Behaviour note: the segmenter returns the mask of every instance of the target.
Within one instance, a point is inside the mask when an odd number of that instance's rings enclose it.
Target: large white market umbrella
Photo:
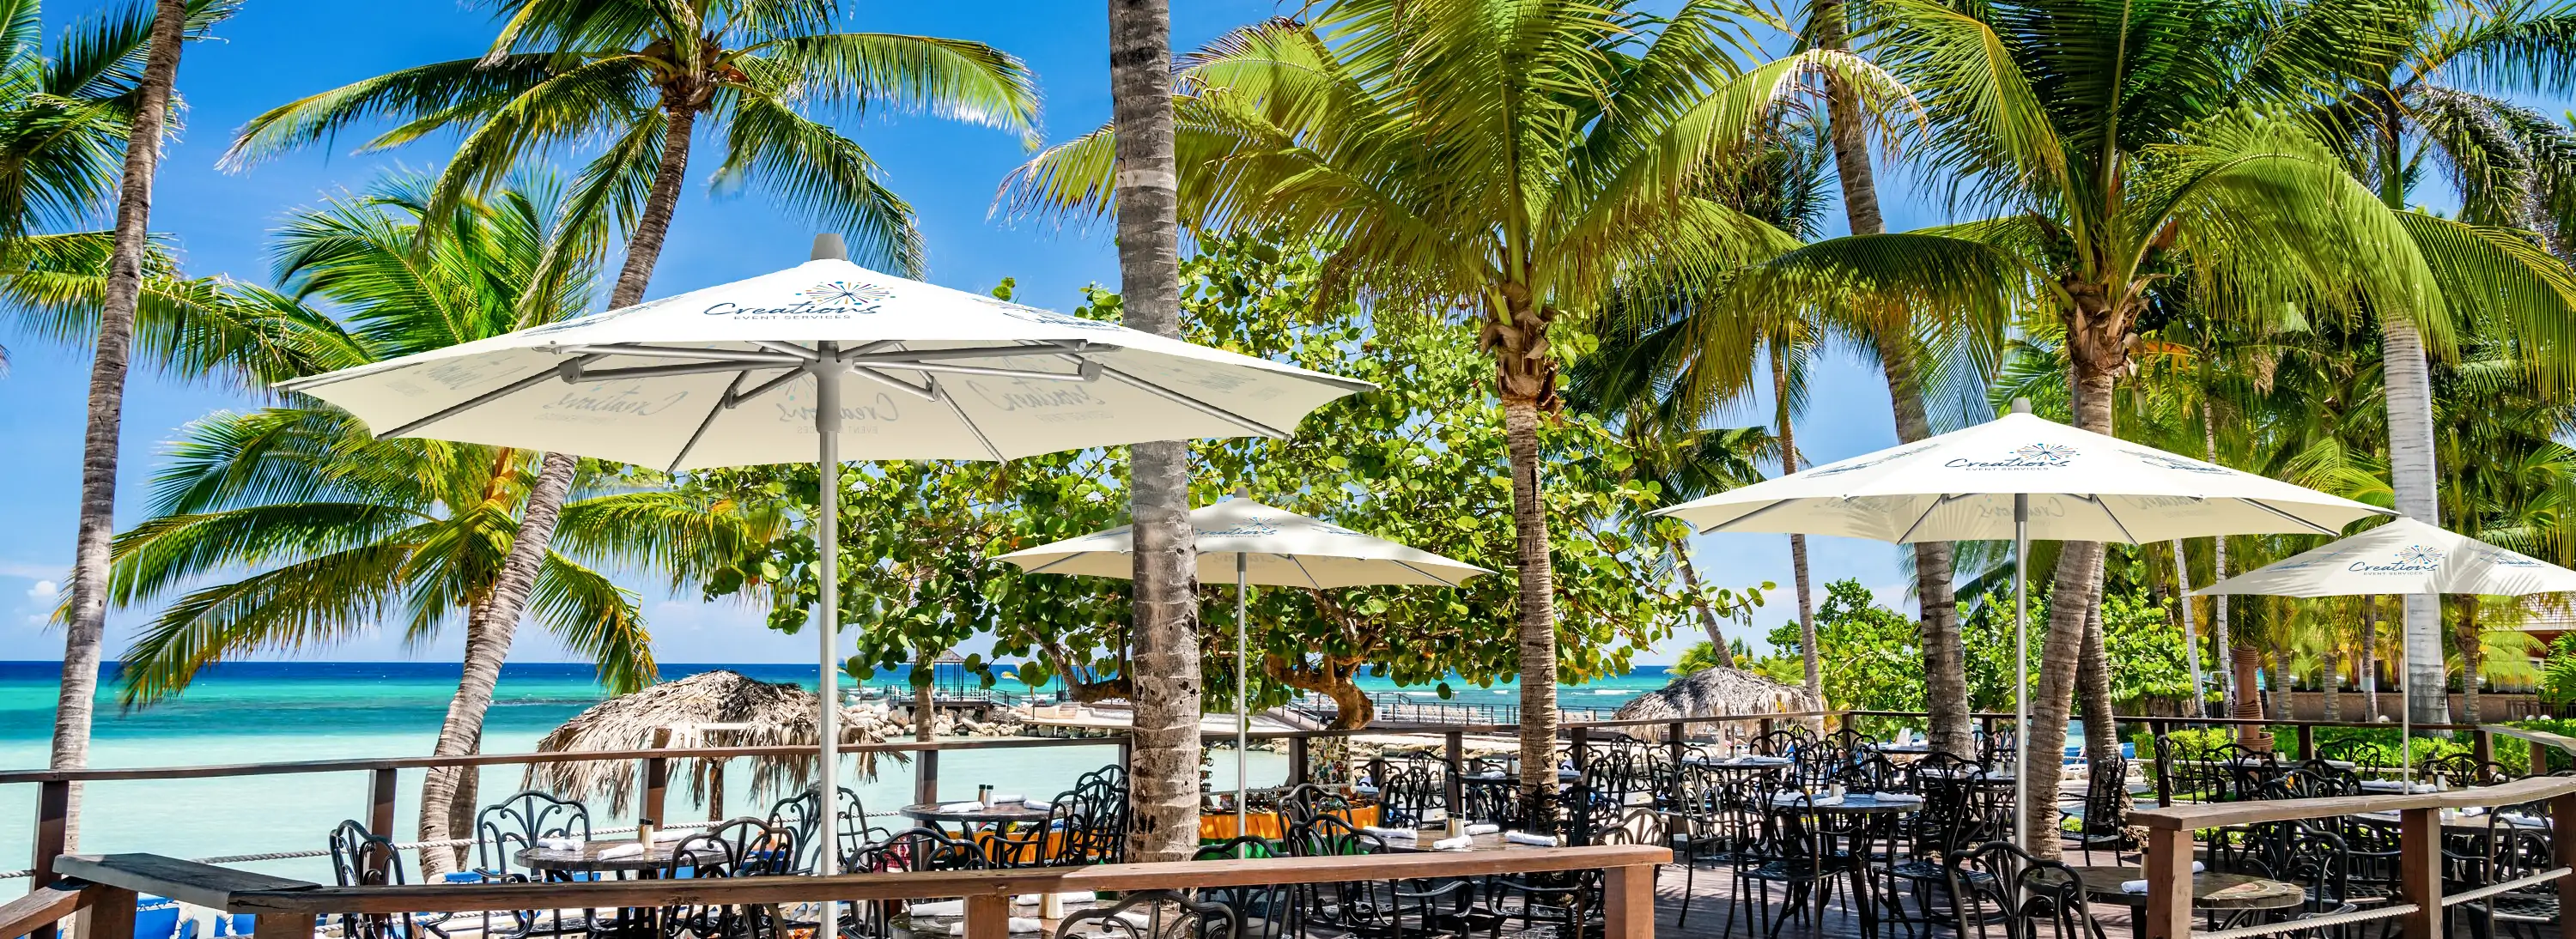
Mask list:
[[[570,453],[673,470],[815,460],[824,492],[836,492],[844,437],[857,458],[999,460],[1072,449],[1194,437],[1285,436],[1312,409],[1372,385],[868,270],[846,261],[839,236],[823,235],[809,262],[784,271],[433,351],[281,384],[347,409],[383,437],[424,437]],[[821,754],[818,792],[834,791],[837,746],[837,499],[822,498],[819,519]],[[819,935],[834,934],[838,910],[827,903]],[[821,874],[837,873],[838,859],[825,851]]]
[[[2576,591],[2576,571],[2406,517],[2400,517],[2371,529],[2190,592],[2199,595],[2270,595],[2308,598],[2357,595],[2454,594],[2513,596]],[[2401,709],[2401,761],[2411,773],[2411,708]],[[2401,643],[2401,674],[2405,665]]]
[[[1237,792],[1235,802],[1239,833],[1245,816],[1246,754],[1248,747],[1248,644],[1245,612],[1249,584],[1320,589],[1370,585],[1454,585],[1492,571],[1257,502],[1240,495],[1191,512],[1200,580],[1213,581],[1230,566],[1236,583]],[[1120,527],[997,556],[1030,572],[1124,578],[1132,576],[1132,526]]]
[[[2388,510],[2039,418],[2019,399],[2009,414],[1984,424],[1832,463],[1659,510],[1691,523],[1701,532],[1758,532],[1833,535],[1897,542],[2013,539],[2015,546],[2017,740],[2026,745],[2016,789],[2017,805],[2028,807],[2027,770],[2037,755],[2028,753],[2026,557],[2029,539],[2136,543],[2229,534],[2296,533],[2337,534],[2346,523]],[[2028,844],[2026,808],[2017,824],[2017,843]]]

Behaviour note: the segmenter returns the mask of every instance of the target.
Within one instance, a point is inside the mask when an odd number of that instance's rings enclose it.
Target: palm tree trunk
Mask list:
[[[2188,591],[2189,577],[2187,567],[2187,557],[2182,538],[2171,541],[2176,587],[2176,608],[2184,634],[2186,663],[2190,681],[2191,707],[2185,713],[2196,716],[2206,714],[2205,685],[2201,663],[2200,646],[2192,599]]]
[[[1550,535],[1540,503],[1537,432],[1540,416],[1537,398],[1511,394],[1512,354],[1505,354],[1504,410],[1506,442],[1512,480],[1513,513],[1517,547],[1521,778],[1524,801],[1534,809],[1558,786],[1554,748],[1557,729],[1556,646]]]
[[[579,464],[576,455],[551,451],[542,458],[511,546],[493,583],[485,618],[506,628],[487,627],[485,633],[499,636],[501,658],[506,658],[509,643],[529,601]],[[667,125],[659,165],[633,233],[629,236],[623,266],[609,301],[610,310],[640,303],[665,240],[685,176],[695,112],[682,106],[666,110]],[[455,783],[439,783],[441,774],[455,775],[459,770],[433,770],[424,782],[420,836],[424,841],[457,837],[449,827]],[[478,744],[483,707],[474,707],[471,716],[474,732],[470,738],[442,733],[433,756],[469,755]],[[425,878],[447,871],[430,869],[429,862],[438,852],[423,852]],[[488,706],[490,687],[482,690],[483,706]],[[459,700],[470,694],[461,683]],[[451,704],[451,720],[458,709]]]
[[[1736,665],[1722,631],[1719,619],[1701,592],[1701,583],[1684,543],[1677,541],[1672,545],[1679,571],[1692,598],[1692,602],[1713,647],[1715,660],[1720,666],[1732,668]]]
[[[1185,441],[1134,444],[1130,449],[1130,484],[1134,535],[1134,702],[1129,861],[1185,861],[1196,848],[1201,691],[1193,534],[1188,521],[1188,449]],[[1117,241],[1126,326],[1168,337],[1179,336],[1178,235],[1168,0],[1110,0],[1110,58],[1115,136]]]
[[[2480,680],[2483,662],[2482,629],[2479,620],[2479,597],[2463,595],[2452,600],[2458,609],[2457,624],[2454,641],[2459,650],[2462,662],[2462,693],[2461,722],[2473,725],[2481,723]]]
[[[2238,646],[2231,649],[2231,666],[2240,692],[2234,710],[2228,715],[2232,718],[2258,722],[2264,717],[2257,680],[2261,651],[2251,646]],[[2266,728],[2258,723],[2237,724],[2239,743],[2247,748],[2260,751],[2269,750],[2273,742]]]
[[[933,740],[935,736],[936,704],[935,691],[935,659],[925,655],[915,661],[912,679],[914,691],[914,727],[916,740],[926,742]]]
[[[2439,525],[2429,375],[2421,336],[2410,319],[2394,314],[2382,316],[2383,361],[2392,483],[2398,512],[2426,524]],[[2448,723],[2450,719],[2436,600],[2410,593],[2402,598],[2404,613],[2403,639],[2407,665],[2406,704],[2418,724]]]
[[[2043,859],[2055,860],[2061,852],[2059,840],[2052,835],[2058,823],[2056,798],[2062,775],[2061,759],[2070,718],[2088,621],[2099,603],[2104,550],[2099,542],[2065,542],[2054,573],[2047,631],[2042,647],[2040,667],[2031,698],[2031,725],[2022,746],[2020,762],[2030,800],[2021,809],[2032,841],[2025,848]],[[2112,431],[2112,385],[2125,356],[2115,347],[2087,351],[2084,344],[2102,344],[2100,339],[2087,340],[2082,328],[2069,330],[2076,372],[2073,390],[2076,427],[2106,435]],[[2097,310],[2083,316],[2096,323],[2108,315]]]
[[[1819,664],[1819,652],[1811,596],[1810,574],[1805,535],[1792,533],[1789,538],[1806,688],[1817,702],[1825,702]],[[1798,472],[1799,460],[1794,439],[1786,336],[1779,336],[1770,341],[1770,366],[1776,409],[1777,431],[1780,443],[1782,476]]]
[[[2364,712],[2363,721],[2376,721],[2380,715],[2378,695],[2378,665],[2376,659],[2376,632],[2378,621],[2376,595],[2365,595],[2361,599],[2363,618],[2360,647],[2360,659],[2357,670],[2362,687]]]
[[[70,601],[50,761],[52,769],[80,769],[87,765],[103,641],[123,399],[147,238],[152,190],[186,19],[184,0],[158,0],[124,159],[104,302],[100,315],[91,374],[83,452],[74,566],[69,581]],[[72,784],[64,835],[66,848],[78,848],[82,786]]]
[[[2332,721],[2341,720],[2340,687],[2342,676],[2342,657],[2330,644],[2322,659],[2322,670],[2323,680],[2321,684],[2322,716],[2324,720]]]
[[[439,756],[478,753],[480,735],[501,668],[512,645],[516,622],[497,620],[488,613],[488,601],[470,605],[460,679],[443,722],[436,751]],[[419,823],[425,841],[460,836],[471,829],[472,798],[459,796],[470,791],[474,767],[432,768],[424,778]],[[463,847],[421,849],[421,861],[425,876],[460,870],[469,851]]]
[[[2233,647],[2229,614],[2230,595],[2220,594],[2212,597],[2211,632],[2214,648],[2222,656],[2229,655]],[[2205,459],[2212,464],[2220,464],[2215,431],[2214,410],[2205,398],[2200,404],[2204,428]],[[2228,577],[2227,544],[2224,535],[2212,538],[2213,563],[2212,584]],[[2231,715],[2237,710],[2240,688],[2232,669],[2223,670],[2222,711]]]
[[[2091,767],[2112,766],[2120,760],[2120,741],[2116,706],[2111,694],[2104,623],[2098,605],[2087,614],[2082,648],[2079,653],[2077,691],[2083,703],[2085,718],[2086,759]]]
[[[1927,684],[1928,743],[1934,750],[1971,757],[1975,751],[1965,672],[1965,650],[1957,619],[1951,546],[1945,542],[1924,542],[1913,545]],[[1857,101],[1851,90],[1829,77],[1827,100],[1829,130],[1848,228],[1853,235],[1884,234],[1885,227]],[[1896,431],[1901,442],[1911,443],[1930,436],[1930,425],[1909,349],[1903,345],[1906,329],[1883,328],[1877,351],[1890,392]],[[1813,6],[1812,23],[1820,48],[1845,49],[1846,19],[1841,0],[1820,0]]]

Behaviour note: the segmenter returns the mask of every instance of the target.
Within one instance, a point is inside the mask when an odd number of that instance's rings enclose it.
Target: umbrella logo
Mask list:
[[[864,307],[871,313],[875,305],[891,297],[890,292],[878,286],[866,284],[856,284],[845,281],[830,281],[806,289],[798,294],[813,303],[849,307]]]
[[[879,312],[881,303],[891,297],[891,293],[875,285],[836,280],[823,282],[797,292],[798,302],[773,307],[747,306],[729,301],[712,304],[702,311],[705,315],[726,317],[745,322],[803,321],[845,319],[853,315],[867,315]]]
[[[2389,574],[2424,573],[2440,570],[2447,553],[2435,550],[2428,546],[2418,544],[2407,546],[2396,551],[2390,563],[2374,564],[2358,560],[2347,567],[2349,571],[2362,573]]]
[[[1979,460],[1960,458],[1945,462],[1944,467],[1972,470],[2039,470],[2065,468],[2078,453],[2074,448],[2057,444],[2035,443],[2012,450],[2003,460]]]
[[[1197,529],[1196,534],[1201,537],[1253,537],[1275,535],[1281,533],[1279,528],[1265,521],[1261,517],[1255,516],[1235,523],[1223,529]]]
[[[2122,450],[2147,465],[2156,468],[2217,475],[2230,473],[2226,468],[2161,452],[2135,450]]]

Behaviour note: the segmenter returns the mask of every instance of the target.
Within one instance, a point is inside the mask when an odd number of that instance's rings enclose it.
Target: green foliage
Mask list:
[[[1677,677],[1719,667],[1723,664],[1713,643],[1704,640],[1693,644],[1684,650],[1675,663],[1669,670],[1669,674]]]
[[[2559,635],[2549,646],[2549,653],[2542,666],[2540,688],[2543,699],[2549,703],[2562,704],[2576,700],[2576,632]]]

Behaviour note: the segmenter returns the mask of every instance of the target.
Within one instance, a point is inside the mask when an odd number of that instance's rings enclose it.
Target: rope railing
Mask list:
[[[2399,903],[2372,909],[2340,913],[2211,931],[2194,931],[2192,939],[2243,939],[2334,927],[2399,917],[2419,912],[2421,906],[2411,903]]]

